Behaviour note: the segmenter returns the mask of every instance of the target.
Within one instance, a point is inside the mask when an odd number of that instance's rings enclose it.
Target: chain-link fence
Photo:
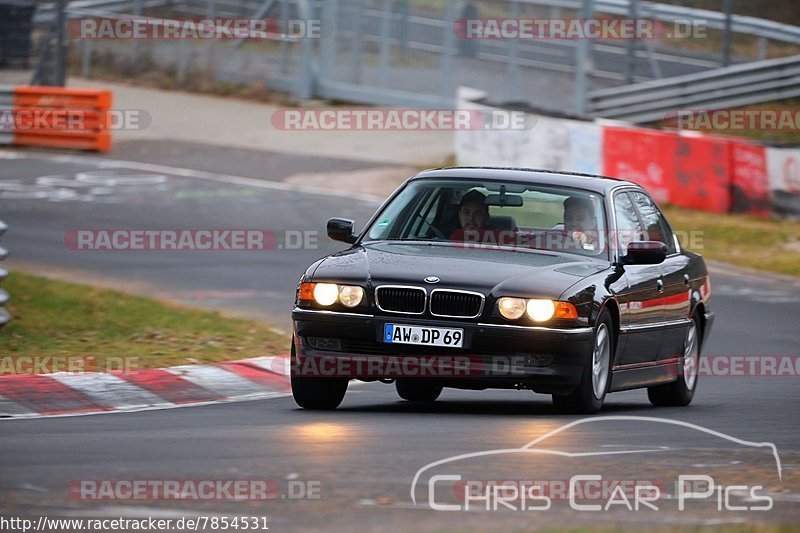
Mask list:
[[[158,78],[161,82],[190,88],[205,84],[247,85],[285,91],[301,98],[314,96],[345,101],[389,105],[452,106],[457,85],[483,90],[493,102],[518,102],[537,109],[582,113],[588,91],[638,81],[689,74],[719,67],[727,61],[739,62],[762,59],[773,53],[798,53],[794,27],[755,19],[726,25],[723,12],[706,19],[697,18],[700,11],[635,0],[313,0],[80,0],[69,3],[67,42],[71,72],[87,77],[105,75]],[[79,21],[89,19],[130,19],[143,17],[159,20],[271,20],[281,31],[267,39],[141,39],[81,38]],[[466,20],[490,26],[492,22],[529,20],[559,22],[623,20],[655,20],[663,31],[646,38],[530,38],[463,34]],[[41,42],[57,17],[52,5],[37,9],[35,33]],[[769,52],[770,34],[783,48]],[[736,36],[732,49],[725,28]]]

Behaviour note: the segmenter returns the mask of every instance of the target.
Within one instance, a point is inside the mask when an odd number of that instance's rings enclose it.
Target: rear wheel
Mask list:
[[[685,406],[691,403],[697,385],[701,338],[701,330],[698,318],[695,314],[690,324],[685,343],[681,374],[675,382],[648,388],[648,398],[653,406]]]
[[[297,405],[305,409],[318,410],[329,410],[336,409],[342,402],[347,390],[349,380],[345,378],[309,377],[296,375],[296,353],[293,341],[291,351],[292,358],[291,373],[292,394]]]
[[[616,344],[615,339],[613,325],[610,315],[605,309],[598,319],[598,323],[595,329],[590,363],[585,366],[580,384],[569,395],[553,395],[553,403],[558,409],[566,412],[584,414],[594,414],[601,409],[610,384],[611,374],[611,367]]]
[[[405,400],[413,402],[427,403],[434,402],[439,396],[443,390],[442,386],[429,381],[401,378],[396,381],[396,389],[400,397]]]

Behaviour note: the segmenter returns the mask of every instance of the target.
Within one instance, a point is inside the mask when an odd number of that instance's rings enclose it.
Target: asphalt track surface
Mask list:
[[[800,448],[798,375],[780,376],[703,376],[690,408],[651,408],[643,390],[609,395],[603,414],[589,419],[555,413],[548,397],[525,391],[446,391],[434,405],[422,407],[400,401],[391,384],[352,384],[340,410],[324,413],[299,410],[290,397],[162,411],[0,422],[0,516],[125,517],[268,516],[270,530],[498,529],[584,526],[638,528],[800,522]],[[0,158],[0,216],[10,227],[2,242],[20,264],[42,265],[108,280],[197,305],[265,317],[285,329],[296,278],[309,262],[338,248],[320,234],[317,247],[263,252],[78,252],[66,248],[64,234],[76,228],[249,228],[276,231],[321,231],[328,216],[354,217],[361,226],[376,205],[348,194],[323,194],[286,188],[277,182],[284,173],[304,170],[301,157],[257,180],[237,180],[236,156],[230,158],[226,175],[199,173],[188,155],[168,168],[113,162],[93,156],[54,156],[27,152]],[[800,356],[800,285],[782,280],[754,277],[731,271],[715,271],[712,280],[713,305],[718,317],[704,356]],[[428,482],[433,474],[457,475],[486,487],[488,480],[534,480],[552,487],[576,474],[598,474],[607,480],[650,480],[663,489],[658,511],[643,507],[630,511],[620,504],[602,512],[577,511],[554,491],[549,510],[534,510],[513,499],[513,510],[496,503],[488,510],[478,502],[462,512],[433,511],[428,501],[465,506],[452,481],[440,481],[430,492]],[[274,479],[281,495],[267,501],[81,501],[67,494],[70,481],[87,480],[201,480]],[[710,475],[717,485],[761,485],[774,503],[770,511],[727,510],[714,496],[679,509],[673,484],[679,474]],[[511,451],[576,420],[577,424],[535,445],[556,453],[522,453]],[[507,452],[459,458],[421,472],[412,501],[412,484],[418,471],[434,461],[496,449]],[[747,507],[761,505],[740,488],[731,490],[727,503]],[[319,498],[291,499],[290,487],[319,487]],[[343,170],[360,167],[356,162],[334,161],[327,163]],[[151,180],[112,181],[112,177],[151,176]],[[758,443],[774,444],[781,470],[771,448]],[[67,181],[40,179],[56,175]]]

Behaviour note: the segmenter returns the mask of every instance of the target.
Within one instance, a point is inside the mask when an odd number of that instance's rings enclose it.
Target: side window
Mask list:
[[[628,194],[624,192],[614,194],[614,206],[616,222],[617,225],[615,238],[619,252],[625,255],[628,246],[631,242],[643,240],[643,231],[634,206]]]
[[[638,192],[630,193],[645,226],[646,240],[663,242],[667,247],[667,252],[670,254],[676,252],[675,239],[670,229],[668,224],[660,211],[653,201],[645,194]]]

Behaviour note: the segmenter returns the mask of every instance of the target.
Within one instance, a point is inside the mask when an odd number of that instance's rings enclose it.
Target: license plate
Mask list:
[[[425,327],[397,324],[385,324],[383,340],[387,343],[453,347],[463,347],[463,329],[437,328]]]

